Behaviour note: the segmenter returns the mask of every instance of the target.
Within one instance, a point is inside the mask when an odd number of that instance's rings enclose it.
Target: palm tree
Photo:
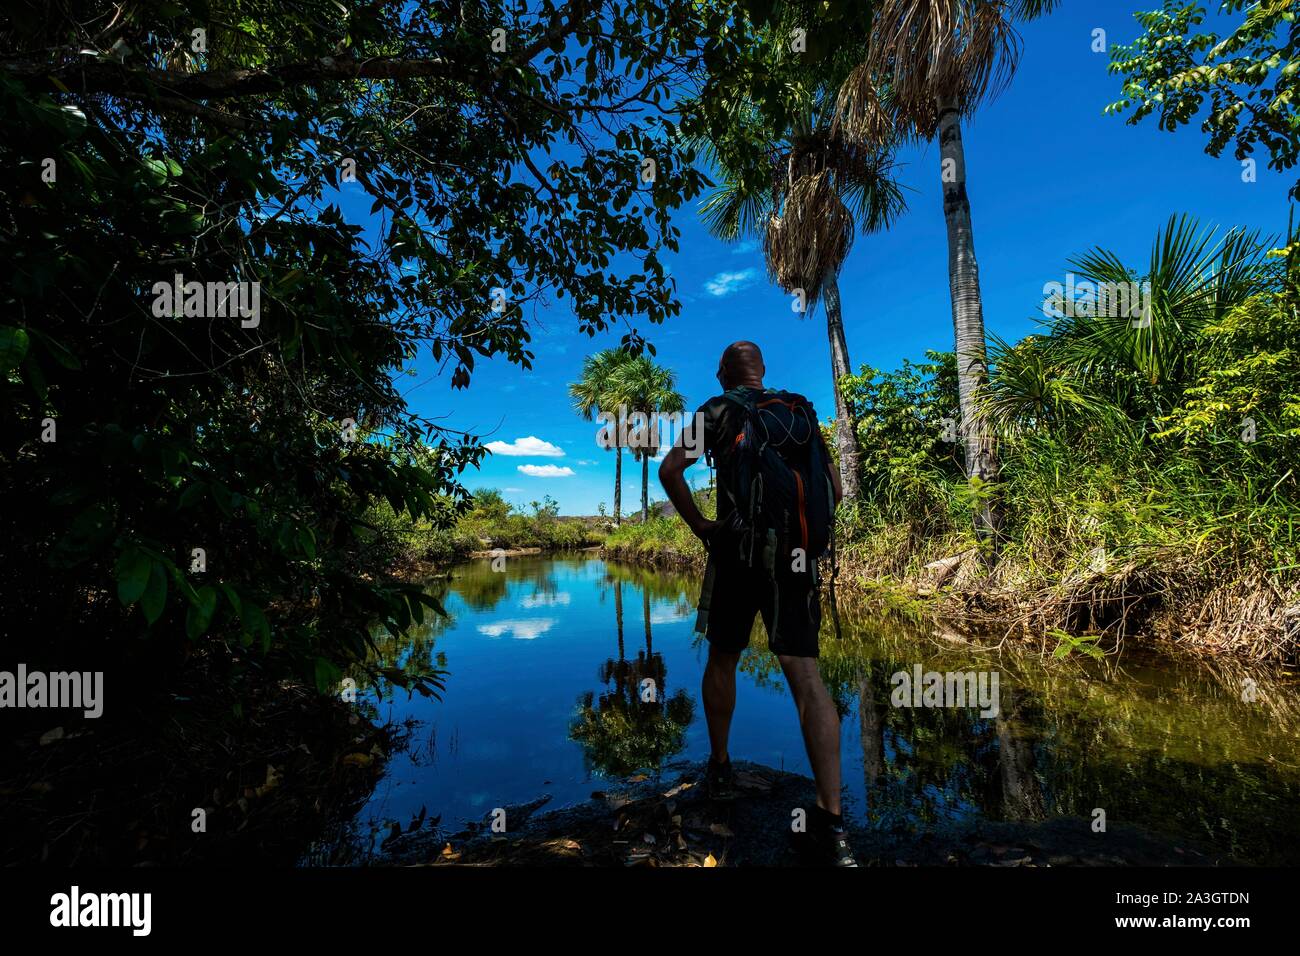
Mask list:
[[[985,96],[995,94],[1009,82],[1019,56],[1019,38],[1013,23],[1048,13],[1059,0],[880,0],[873,8],[871,38],[864,62],[851,72],[839,92],[834,129],[855,142],[877,143],[886,129],[924,140],[939,138],[942,189],[948,241],[950,286],[959,380],[959,401],[967,477],[976,485],[997,481],[998,468],[996,445],[979,412],[979,397],[988,379],[982,303],[972,229],[960,119],[970,114]],[[989,545],[988,556],[995,556],[1002,515],[1001,504],[995,497],[983,496],[976,517],[976,530]]]
[[[569,394],[574,400],[574,408],[587,421],[591,421],[598,414],[609,412],[617,414],[619,402],[615,399],[611,384],[612,376],[617,369],[631,359],[631,354],[620,347],[601,351],[585,357],[580,380],[569,385]],[[621,469],[622,444],[615,438],[613,445],[616,454],[616,468],[613,506],[616,526],[621,525],[622,512],[621,501],[622,474]]]
[[[1178,403],[1199,375],[1198,333],[1266,289],[1269,273],[1267,251],[1274,239],[1241,229],[1231,229],[1220,240],[1213,229],[1202,229],[1194,217],[1173,215],[1157,235],[1144,271],[1126,265],[1115,252],[1099,247],[1069,262],[1078,295],[1058,297],[1050,304],[1055,315],[1044,321],[1047,334],[1030,336],[1012,345],[993,335],[994,373],[980,410],[1000,433],[1037,428],[1085,428],[1105,417],[1113,428],[1152,427]],[[1133,299],[1138,290],[1144,313],[1139,316]]]
[[[1268,249],[1276,238],[1234,227],[1218,240],[1214,228],[1202,228],[1194,217],[1173,215],[1157,234],[1144,275],[1124,264],[1116,253],[1099,247],[1069,263],[1079,282],[1088,282],[1090,293],[1054,321],[1052,340],[1061,344],[1064,360],[1098,385],[1115,381],[1114,369],[1129,371],[1159,398],[1161,413],[1183,398],[1182,389],[1194,381],[1199,359],[1197,336],[1206,325],[1217,321],[1267,288],[1269,272]],[[1149,312],[1137,322],[1124,287],[1145,289]]]
[[[619,408],[626,408],[629,421],[645,421],[644,429],[630,429],[629,439],[635,456],[642,462],[641,516],[644,522],[648,516],[649,460],[658,454],[658,428],[654,426],[657,413],[676,413],[684,410],[684,398],[675,389],[675,375],[671,370],[657,365],[646,356],[640,355],[629,359],[615,368],[609,379],[611,397]]]
[[[824,300],[836,406],[836,438],[842,486],[846,500],[859,494],[859,458],[855,421],[839,384],[851,371],[837,278],[857,231],[866,234],[887,228],[905,206],[899,185],[890,175],[892,165],[888,149],[849,142],[831,131],[830,98],[814,94],[806,100],[788,129],[778,133],[764,129],[754,116],[738,115],[736,136],[763,143],[769,160],[760,171],[742,159],[746,151],[733,144],[702,144],[722,174],[723,184],[702,206],[703,221],[714,235],[730,241],[747,234],[761,235],[768,272],[783,290],[802,295],[807,317],[819,298]]]

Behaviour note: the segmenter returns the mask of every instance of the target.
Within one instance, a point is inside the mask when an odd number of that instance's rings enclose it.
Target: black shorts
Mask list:
[[[709,593],[701,593],[701,611],[706,617],[704,633],[711,646],[725,652],[738,653],[748,647],[756,614],[761,615],[768,637],[768,647],[774,654],[815,658],[819,656],[818,636],[821,622],[820,595],[812,575],[775,581],[763,570],[751,568],[737,561],[710,556],[712,577],[707,569],[704,587]]]

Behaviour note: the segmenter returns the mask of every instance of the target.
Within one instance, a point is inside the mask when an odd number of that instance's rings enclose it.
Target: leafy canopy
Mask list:
[[[15,632],[67,634],[42,652],[132,656],[159,668],[198,651],[311,674],[326,688],[343,662],[364,656],[375,624],[406,629],[435,601],[372,563],[370,508],[380,499],[414,519],[446,518],[446,501],[464,498],[458,475],[484,454],[478,442],[408,408],[403,375],[418,356],[431,356],[456,388],[468,388],[477,362],[492,357],[530,367],[528,315],[541,302],[563,300],[587,334],[623,323],[629,349],[643,344],[632,317],[659,322],[680,310],[660,256],[678,246],[671,213],[705,184],[675,120],[672,91],[709,55],[726,59],[725,14],[685,0],[506,4],[252,0],[68,4],[0,20],[0,188],[0,250],[10,265],[0,283],[0,388],[12,423],[0,441],[6,584],[0,615]],[[155,310],[156,283],[257,283],[261,311],[253,318]]]

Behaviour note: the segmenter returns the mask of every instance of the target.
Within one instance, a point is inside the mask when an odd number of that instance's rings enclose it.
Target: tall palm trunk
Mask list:
[[[943,204],[948,237],[950,285],[958,371],[959,407],[967,476],[987,482],[996,481],[998,473],[996,447],[977,409],[978,398],[987,381],[985,335],[978,270],[974,247],[959,110],[952,100],[939,100],[938,132],[941,159]],[[975,518],[977,536],[988,545],[985,555],[990,560],[996,557],[1003,512],[1002,503],[994,497],[984,497]]]
[[[644,523],[648,518],[648,481],[650,454],[646,449],[641,452],[642,466],[641,518]]]
[[[625,658],[624,635],[624,623],[622,593],[622,580],[615,580],[615,601],[618,659],[621,663]]]
[[[876,701],[872,684],[873,669],[869,661],[859,673],[860,736],[863,753],[864,779],[868,803],[875,802],[875,787],[885,778],[885,755],[884,740],[885,718],[884,710]]]
[[[1004,691],[1000,694],[1001,704],[995,723],[1002,802],[1000,810],[1003,819],[1010,821],[1027,821],[1042,820],[1045,815],[1042,789],[1035,771],[1033,744],[1023,733],[1016,691]]]
[[[823,280],[822,286],[830,347],[836,411],[836,440],[842,489],[845,500],[855,500],[859,494],[859,452],[856,434],[856,426],[840,387],[842,379],[851,373],[842,315],[837,279],[832,273]]]
[[[616,448],[616,482],[614,494],[614,501],[615,521],[616,527],[621,526],[622,511],[621,504],[622,472],[621,462],[623,446],[619,445]]]

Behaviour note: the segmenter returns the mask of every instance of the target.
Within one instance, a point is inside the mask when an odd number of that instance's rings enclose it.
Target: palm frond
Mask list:
[[[904,187],[891,173],[894,167],[890,164],[876,167],[869,176],[841,180],[840,191],[844,202],[863,234],[887,230],[907,209]]]
[[[919,135],[929,139],[937,124],[937,103],[942,100],[955,101],[963,111],[972,109],[985,97],[997,95],[1009,82],[1020,54],[1020,40],[1005,4],[988,0],[882,0],[874,8],[873,39],[863,66],[868,76],[889,76],[894,113]],[[854,117],[845,120],[851,126],[861,122]],[[864,105],[865,100],[857,98],[850,101]]]
[[[874,73],[870,64],[863,63],[854,68],[840,87],[836,97],[830,127],[833,134],[857,143],[884,145],[910,137],[911,129],[907,124],[900,124],[888,90]]]
[[[771,278],[786,292],[802,290],[810,312],[820,293],[822,284],[827,276],[838,272],[853,243],[855,220],[837,192],[830,171],[823,171],[797,179],[786,196],[782,215],[770,215],[764,235],[764,252]]]
[[[1015,0],[1012,6],[1012,15],[1014,19],[1021,21],[1029,21],[1049,14],[1063,3],[1063,0]]]
[[[1155,239],[1145,276],[1125,265],[1115,252],[1098,248],[1069,262],[1079,278],[1093,286],[1082,299],[1067,304],[1067,315],[1052,322],[1070,365],[1088,375],[1109,375],[1115,367],[1135,372],[1153,386],[1183,381],[1197,360],[1195,338],[1203,328],[1261,291],[1268,271],[1267,253],[1271,240],[1236,228],[1216,242],[1214,229],[1202,229],[1194,217],[1173,215]],[[1133,295],[1140,293],[1143,300],[1142,314],[1133,314]]]
[[[742,182],[725,179],[699,208],[701,218],[707,230],[715,237],[732,242],[742,236],[759,233],[762,223],[771,206],[770,189],[752,189]]]
[[[1111,419],[1121,414],[1117,408],[1090,390],[1063,365],[1049,338],[1031,335],[1013,344],[990,331],[989,337],[990,379],[980,398],[981,412],[1000,434],[1008,434],[1064,427],[1083,427],[1090,423]]]

